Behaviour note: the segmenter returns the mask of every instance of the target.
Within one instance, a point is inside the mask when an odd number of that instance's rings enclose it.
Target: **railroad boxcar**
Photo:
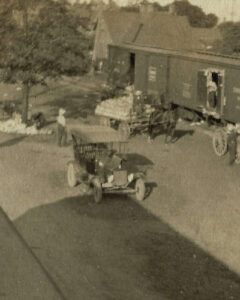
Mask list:
[[[109,63],[117,66],[122,74],[129,72],[132,74],[131,83],[134,83],[136,89],[141,90],[148,94],[155,94],[161,96],[165,101],[174,103],[187,115],[191,117],[198,115],[202,115],[213,118],[222,128],[215,133],[213,140],[213,144],[216,154],[220,156],[226,152],[227,146],[226,126],[229,122],[235,124],[240,122],[240,59],[234,57],[204,53],[151,48],[147,47],[124,44],[125,45],[109,45]],[[215,104],[209,104],[208,83],[209,79],[215,82],[217,89]]]

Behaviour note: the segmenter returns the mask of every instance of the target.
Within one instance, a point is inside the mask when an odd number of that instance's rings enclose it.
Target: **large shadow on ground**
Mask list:
[[[1,143],[0,144],[0,148],[5,147],[10,147],[15,145],[19,143],[25,139],[27,137],[24,135],[16,137],[15,137],[11,139],[9,139]]]
[[[187,135],[193,136],[195,132],[194,130],[184,130],[176,129],[175,134],[175,141],[177,141]]]
[[[123,166],[125,166],[129,172],[142,172],[146,173],[149,169],[153,168],[154,164],[152,160],[148,159],[147,157],[137,153],[126,153],[122,156],[125,160],[123,164]]]
[[[175,231],[162,221],[149,213],[134,201],[126,197],[107,197],[99,204],[94,203],[91,196],[64,199],[58,202],[32,209],[15,221],[15,225],[52,276],[68,299],[95,299],[99,300],[122,299],[136,300],[147,299],[160,300],[164,299],[173,300],[183,299],[188,300],[239,299],[240,291],[240,278],[230,271],[222,264]]]
[[[173,141],[176,142],[182,138],[188,135],[193,136],[195,132],[194,130],[190,130],[176,129],[174,135]],[[161,127],[157,128],[156,128],[153,133],[153,139],[157,138],[159,136],[165,135],[163,136],[165,136],[167,131]]]

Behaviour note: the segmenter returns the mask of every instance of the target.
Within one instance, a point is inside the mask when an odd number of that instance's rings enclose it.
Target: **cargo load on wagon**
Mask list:
[[[99,116],[102,116],[117,120],[127,121],[131,119],[136,119],[137,117],[138,116],[142,114],[149,115],[155,110],[152,106],[148,104],[144,104],[144,101],[139,102],[139,101],[135,99],[135,95],[138,96],[139,91],[137,91],[134,96],[133,87],[132,88],[131,86],[126,88],[126,92],[124,96],[108,99],[98,104],[95,110],[95,114]]]

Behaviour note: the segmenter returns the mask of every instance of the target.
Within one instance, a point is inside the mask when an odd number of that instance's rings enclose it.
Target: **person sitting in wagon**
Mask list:
[[[143,95],[142,91],[138,90],[135,92],[133,104],[134,108],[134,112],[135,111],[137,115],[141,115],[143,111],[144,104]]]

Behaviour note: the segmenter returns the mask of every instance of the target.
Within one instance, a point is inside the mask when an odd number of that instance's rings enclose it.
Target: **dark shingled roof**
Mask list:
[[[103,12],[103,17],[106,23],[114,44],[130,44],[138,46],[142,46],[165,49],[192,50],[205,50],[207,46],[212,46],[214,41],[221,38],[219,31],[215,28],[211,29],[203,28],[194,28],[190,26],[187,17],[174,15],[164,12],[154,12],[146,14],[125,12],[117,10],[119,11],[107,11]]]
[[[145,45],[149,47],[153,47],[171,49],[185,49],[189,47],[189,43],[191,40],[189,36],[189,31],[190,26],[186,17],[175,16],[165,13],[151,13],[146,16],[142,16],[136,20],[131,29],[128,33],[123,40],[123,42],[128,43],[133,43],[137,45]]]

